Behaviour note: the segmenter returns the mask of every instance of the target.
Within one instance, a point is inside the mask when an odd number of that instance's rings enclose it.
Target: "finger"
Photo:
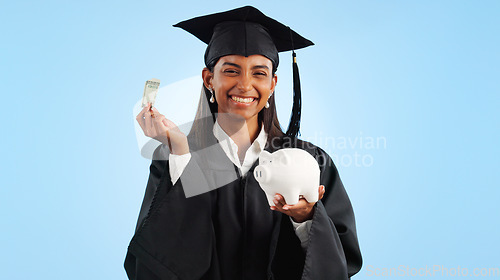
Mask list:
[[[303,198],[299,198],[298,202],[296,204],[292,205],[287,204],[285,199],[280,195],[283,199],[280,202],[283,204],[282,209],[289,211],[295,210],[296,209],[300,209],[304,208],[304,207],[307,203],[307,201]]]
[[[161,120],[164,125],[168,128],[168,123],[167,119],[163,116],[163,118]]]
[[[138,116],[140,115],[141,117],[149,110],[149,106],[147,105],[145,106],[144,106],[140,113],[139,112]]]
[[[136,119],[144,133],[147,137],[148,130],[147,123],[146,125],[146,120],[145,120],[147,115],[149,115],[147,112],[147,106],[145,106],[143,110],[137,115]]]
[[[138,114],[136,118],[136,120],[140,126],[143,131],[144,131],[144,128],[145,124],[142,111],[140,111],[142,112]]]
[[[167,118],[163,115],[159,114],[159,116],[157,113],[156,117],[156,121],[160,122],[164,125],[166,126],[165,123],[166,125],[165,119]]]
[[[285,202],[282,208],[285,210],[291,210],[289,211],[301,208],[303,208],[303,203],[300,203],[302,202],[300,201],[304,199],[300,199],[299,200],[296,204],[292,205],[285,204],[287,203]]]
[[[145,113],[144,115],[145,131],[149,133],[151,131],[152,131],[153,126],[152,125],[151,115],[149,113]]]
[[[275,194],[273,201],[277,207],[281,208],[286,204],[284,198],[280,195],[282,194],[276,193],[278,194]]]
[[[151,111],[150,109],[151,114],[157,117],[160,115],[162,115],[157,109],[156,107],[151,107]]]
[[[319,200],[322,199],[325,193],[325,187],[322,185],[320,185],[319,194],[319,198],[318,198]]]
[[[170,129],[177,130],[178,130],[178,127],[175,125],[176,124],[167,118],[165,118],[166,126],[167,127]]]
[[[274,211],[276,211],[286,214],[288,213],[284,213],[286,212],[280,208],[279,208],[275,206],[270,206],[270,209]]]
[[[297,203],[293,205],[289,205],[287,204],[283,206],[283,209],[292,211],[299,210],[303,210],[308,208],[312,206],[308,205],[313,203],[311,203],[307,202],[307,200],[303,198],[299,200],[298,203]]]
[[[148,108],[146,105],[138,114],[136,117],[136,119],[139,123],[139,121],[142,122],[143,122],[144,118],[145,115],[148,110]]]
[[[297,205],[288,205],[286,204],[281,208],[285,210],[291,210],[289,211],[296,209],[293,207]]]
[[[273,198],[273,202],[275,206],[276,207],[280,207],[281,209],[281,206],[279,202],[279,198],[278,195],[275,195]]]
[[[148,111],[152,118],[155,118],[157,114],[154,112],[153,107],[152,105],[150,106]]]
[[[143,131],[144,133],[145,131],[145,123],[143,118],[141,117],[142,118],[138,118],[137,121],[139,125]]]
[[[160,119],[156,118],[152,118],[153,125],[154,131],[156,135],[167,135],[164,133],[167,133],[168,129]]]
[[[290,211],[282,209],[281,207],[274,206],[270,206],[270,209],[276,211],[280,212],[284,214],[289,215],[291,214]]]
[[[151,116],[151,122],[155,133],[158,135],[162,133],[165,133],[165,130],[167,130],[167,128],[163,123],[162,119],[161,118],[162,115],[156,115],[155,117]]]
[[[151,107],[151,109],[154,113],[159,114],[161,113],[156,109],[158,108],[155,107]]]

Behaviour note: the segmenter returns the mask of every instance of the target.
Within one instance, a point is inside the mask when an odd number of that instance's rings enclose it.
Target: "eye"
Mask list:
[[[226,69],[222,71],[225,73],[230,74],[238,74],[238,71],[233,69]]]
[[[267,73],[265,72],[256,72],[255,75],[266,76],[267,76]]]

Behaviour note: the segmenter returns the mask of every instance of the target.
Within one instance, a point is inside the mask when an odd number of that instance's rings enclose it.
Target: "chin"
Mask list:
[[[226,114],[225,115],[232,120],[248,121],[254,118],[257,118],[258,116],[258,112],[254,114],[253,114],[249,112],[236,111],[232,111],[230,112],[222,112],[222,114]],[[220,112],[219,115],[221,114]]]

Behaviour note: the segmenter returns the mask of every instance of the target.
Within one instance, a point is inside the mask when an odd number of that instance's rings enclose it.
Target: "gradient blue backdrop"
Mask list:
[[[303,108],[302,137],[322,146],[334,157],[355,209],[359,238],[365,266],[354,279],[371,279],[369,269],[405,266],[412,268],[431,266],[479,268],[500,267],[500,247],[498,158],[500,31],[500,1],[370,1],[254,1],[250,3],[312,40],[317,45],[298,52],[303,88]],[[0,9],[1,50],[0,54],[2,103],[1,172],[0,206],[2,229],[0,233],[2,279],[126,279],[123,263],[128,243],[132,236],[147,180],[150,161],[140,157],[135,137],[132,107],[141,96],[145,80],[156,77],[165,85],[201,73],[205,45],[195,38],[171,25],[187,18],[250,4],[242,1],[100,1],[1,1]],[[280,121],[287,125],[291,106],[290,54],[284,52],[278,73],[277,103]],[[372,138],[379,138],[379,146],[366,145]],[[408,277],[379,277],[384,279],[413,278]],[[366,160],[355,165],[354,158]],[[432,279],[447,278],[437,274]]]

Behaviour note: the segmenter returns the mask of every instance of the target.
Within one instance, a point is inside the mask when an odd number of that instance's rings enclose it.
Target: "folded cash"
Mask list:
[[[147,81],[146,80],[142,101],[142,107],[146,106],[148,102],[154,105],[157,93],[158,93],[159,86],[160,84],[160,80],[154,78]]]

